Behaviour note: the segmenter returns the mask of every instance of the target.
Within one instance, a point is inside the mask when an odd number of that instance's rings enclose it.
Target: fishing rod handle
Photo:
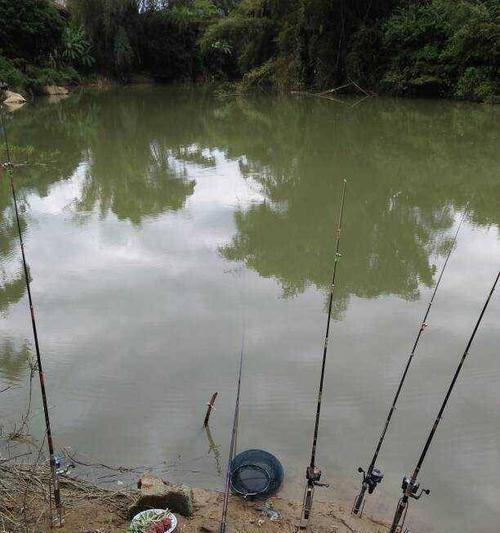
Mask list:
[[[351,512],[355,515],[361,515],[361,512],[363,505],[367,488],[367,484],[363,481],[362,486],[360,492],[356,498]]]
[[[298,525],[299,529],[306,529],[308,525],[312,507],[314,492],[314,488],[315,484],[312,482],[306,485],[305,493],[304,494],[303,507],[300,521]]]
[[[393,520],[389,533],[401,533],[404,523],[403,518],[406,510],[407,502],[406,498],[403,496],[399,501]]]

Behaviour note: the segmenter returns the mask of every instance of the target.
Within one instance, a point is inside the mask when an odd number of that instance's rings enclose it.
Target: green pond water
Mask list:
[[[34,147],[30,153],[15,151],[16,160],[30,162],[15,172],[57,448],[70,447],[89,462],[156,467],[169,479],[219,489],[224,481],[201,425],[207,401],[215,390],[220,394],[210,428],[224,469],[229,445],[241,338],[246,330],[246,351],[241,404],[239,448],[263,447],[279,456],[287,470],[283,495],[300,499],[310,450],[333,255],[336,219],[343,178],[349,178],[344,227],[317,458],[331,489],[317,490],[318,499],[340,499],[350,506],[359,486],[357,465],[367,466],[400,376],[457,225],[468,201],[469,211],[440,288],[379,461],[386,477],[376,494],[368,498],[365,512],[389,521],[399,497],[401,477],[412,470],[487,293],[500,266],[500,112],[494,107],[437,101],[405,101],[378,98],[338,102],[304,97],[218,98],[206,90],[186,87],[158,87],[76,92],[61,102],[36,101],[7,117],[11,144]],[[433,493],[411,506],[407,521],[413,532],[494,533],[500,522],[500,294],[491,302],[419,479]],[[33,350],[26,296],[8,186],[0,183],[0,391],[0,419],[5,433],[21,415],[28,401],[28,356]],[[36,381],[31,434],[44,435]]]

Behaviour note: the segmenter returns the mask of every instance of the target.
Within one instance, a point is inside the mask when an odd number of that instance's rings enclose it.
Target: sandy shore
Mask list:
[[[283,516],[279,521],[272,521],[256,509],[263,503],[246,502],[233,495],[229,508],[227,527],[228,532],[249,533],[253,532],[274,533],[289,533],[297,531],[297,523],[301,510],[301,503],[275,497],[271,499],[273,508]],[[81,502],[78,506],[66,509],[64,527],[58,530],[65,533],[113,533],[126,531],[128,523],[124,516],[108,501],[90,500]],[[332,503],[317,502],[314,507],[314,513],[310,523],[309,531],[316,533],[383,533],[387,530],[384,524],[375,522],[368,517],[356,518],[351,516],[349,510]],[[218,532],[222,505],[222,494],[202,489],[194,489],[195,511],[191,518],[179,517],[178,531],[183,533],[200,532]]]
[[[109,490],[77,477],[60,475],[60,484],[64,519],[62,527],[50,528],[51,508],[49,502],[50,471],[47,465],[17,464],[3,461],[0,465],[0,531],[11,533],[39,533],[51,530],[63,533],[105,533],[126,532],[129,525],[128,516],[130,507],[134,504],[141,493],[136,489]],[[258,510],[264,502],[249,502],[233,495],[230,500],[226,531],[246,533],[255,532],[279,533],[296,532],[302,506],[301,502],[293,501],[277,496],[267,501],[282,517],[274,521],[266,514]],[[308,531],[318,533],[386,533],[387,525],[367,517],[359,518],[351,516],[349,509],[336,502],[321,502],[316,499]],[[178,532],[211,532],[218,533],[222,507],[223,493],[211,490],[193,488],[193,515],[188,518],[178,516],[179,521]]]

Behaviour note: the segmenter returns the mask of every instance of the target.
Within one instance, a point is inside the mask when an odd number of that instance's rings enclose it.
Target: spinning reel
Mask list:
[[[308,466],[306,470],[306,477],[307,481],[316,486],[321,487],[329,487],[329,483],[321,483],[320,480],[322,474],[321,470],[317,467],[314,467]]]
[[[383,479],[384,475],[380,469],[373,467],[374,468],[369,468],[367,473],[362,467],[358,467],[358,472],[363,474],[362,486],[359,495],[355,498],[351,512],[351,513],[360,517],[363,512],[365,500],[365,494],[367,489],[369,494],[372,494],[377,486]]]
[[[383,480],[384,476],[383,472],[379,469],[375,467],[368,473],[361,467],[359,467],[358,472],[363,474],[363,483],[367,485],[369,494],[372,494],[379,483]]]
[[[317,466],[313,467],[312,466],[308,466],[306,470],[306,478],[308,482],[316,486],[317,487],[327,487],[331,486],[327,483],[320,483],[319,481],[321,478],[321,471]]]
[[[428,489],[420,489],[420,484],[412,481],[408,476],[404,476],[402,483],[402,489],[404,494],[416,500],[420,499],[423,494],[429,495],[431,491]]]
[[[299,529],[307,529],[308,524],[312,507],[314,491],[315,486],[322,487],[329,487],[329,484],[320,482],[322,472],[318,467],[308,466],[306,470],[306,475],[307,483],[305,491],[302,514],[300,522],[298,524]]]
[[[420,489],[420,484],[415,482],[417,480],[412,481],[412,477],[404,476],[402,483],[403,496],[400,498],[394,519],[389,533],[409,533],[408,528],[405,528],[406,515],[407,515],[409,503],[409,498],[417,500],[424,494],[429,495],[431,490],[427,489]]]

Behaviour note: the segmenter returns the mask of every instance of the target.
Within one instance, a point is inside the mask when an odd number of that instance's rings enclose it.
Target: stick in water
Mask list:
[[[210,416],[219,392],[215,392],[212,396],[210,400],[207,404],[207,408],[206,415],[204,420],[204,424],[205,428],[208,425]]]
[[[25,280],[28,298],[37,363],[45,421],[47,442],[49,451],[51,475],[53,494],[59,525],[62,526],[63,519],[62,504],[58,477],[56,471],[56,464],[52,434],[50,422],[46,389],[40,349],[33,303],[30,285],[29,273],[22,234],[16,194],[13,177],[13,165],[10,155],[10,151],[3,111],[2,110],[1,115],[6,151],[7,161],[1,168],[5,168],[9,181],[17,225],[19,239]],[[51,515],[51,528],[53,524],[53,520]]]

